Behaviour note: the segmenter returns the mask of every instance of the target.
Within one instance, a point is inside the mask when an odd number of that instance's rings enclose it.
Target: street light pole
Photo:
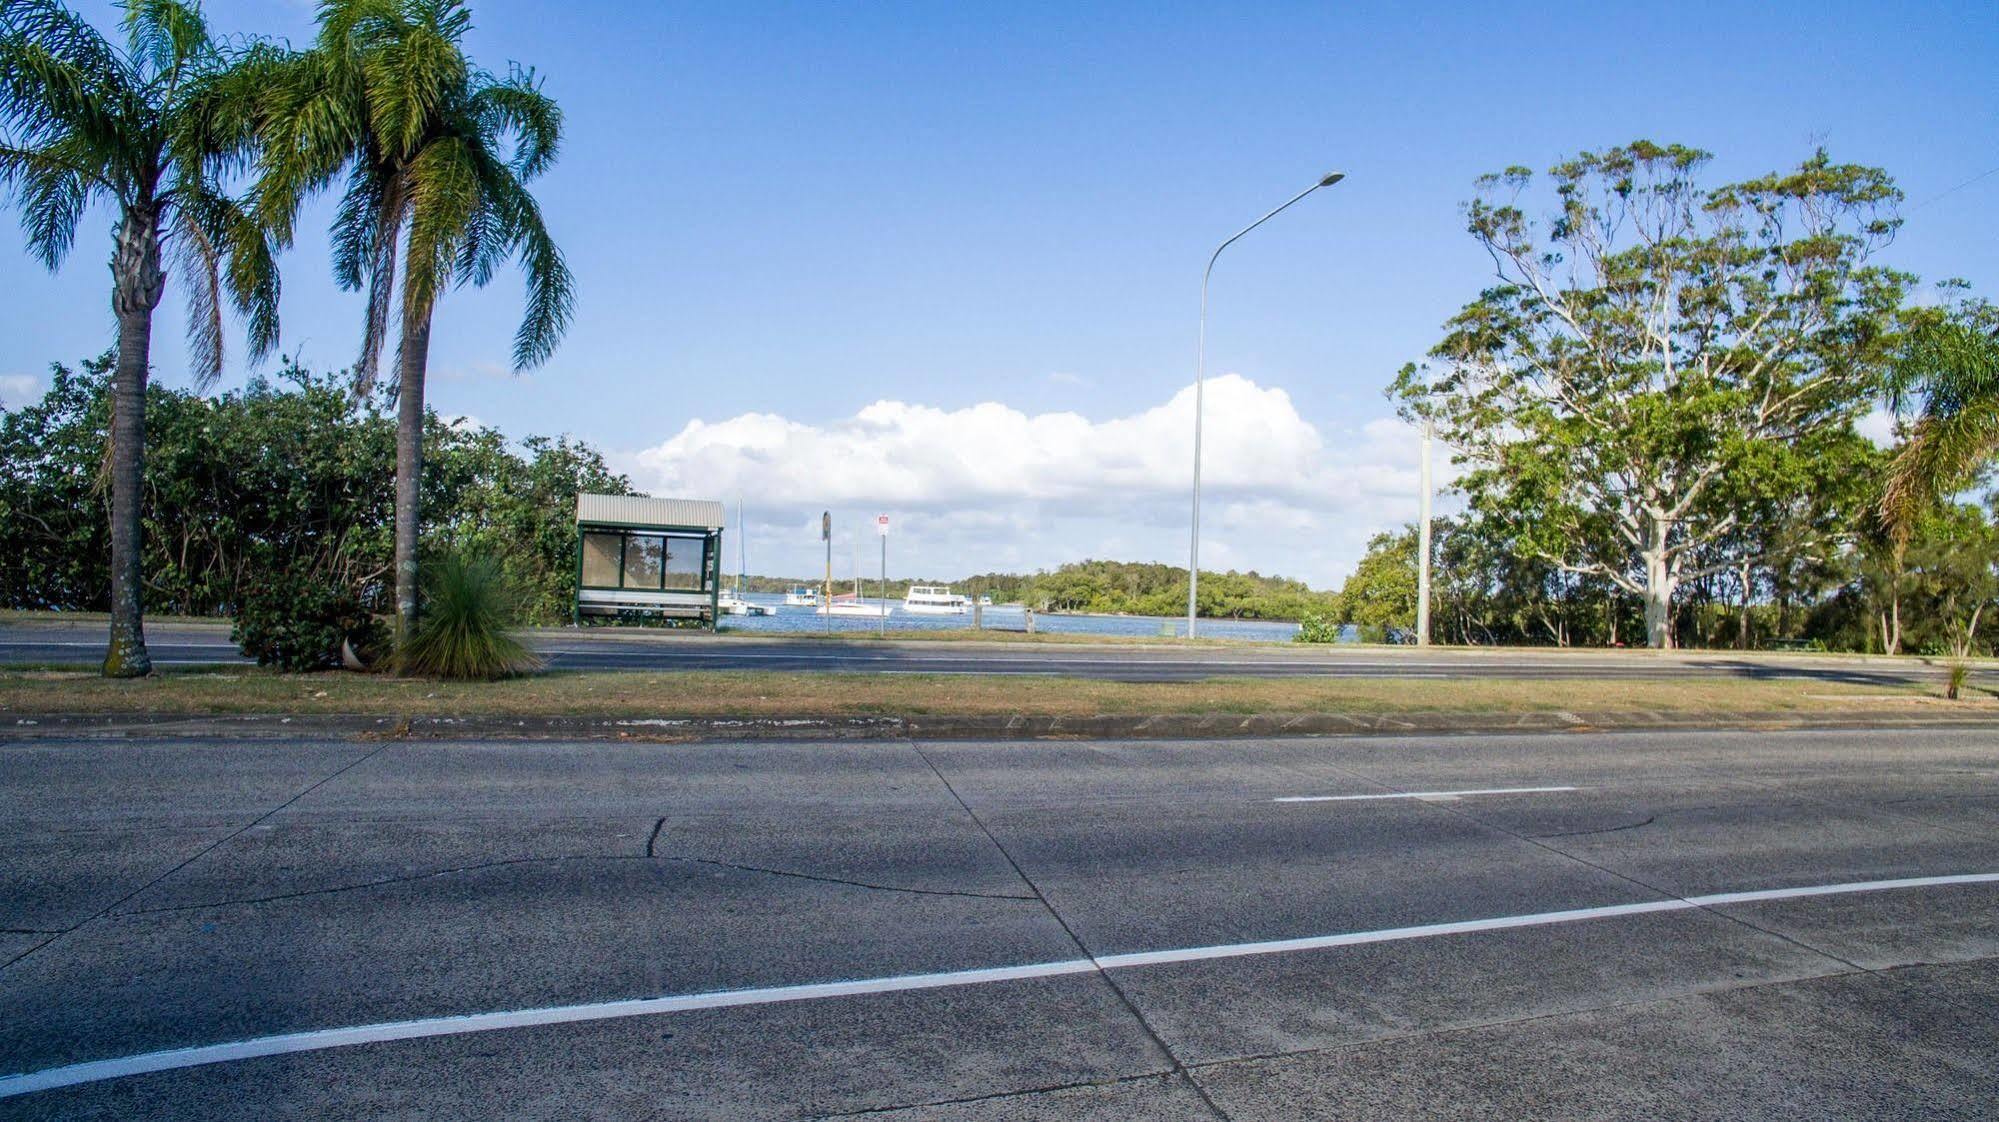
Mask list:
[[[1211,256],[1203,275],[1197,348],[1197,366],[1190,550],[1187,638],[1195,638],[1196,630],[1201,491],[1201,463],[1205,369],[1205,334],[1208,283],[1216,261],[1228,246],[1279,213],[1321,188],[1330,186],[1345,178],[1343,173],[1334,172],[1327,175],[1221,243]]]
[[[1431,467],[1431,448],[1434,435],[1434,423],[1426,416],[1423,420],[1421,443],[1419,518],[1419,563],[1416,631],[1418,646],[1428,646],[1431,641],[1430,605],[1431,601],[1432,486]]]

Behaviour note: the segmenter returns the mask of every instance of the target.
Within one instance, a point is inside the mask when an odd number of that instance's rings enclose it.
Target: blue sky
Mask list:
[[[1489,275],[1458,214],[1476,174],[1647,136],[1713,150],[1715,180],[1775,169],[1826,145],[1836,158],[1888,167],[1908,194],[1907,227],[1884,259],[1931,279],[1959,275],[1987,294],[1999,289],[1999,174],[1958,186],[1999,166],[1999,21],[1988,4],[1504,5],[645,4],[476,0],[472,54],[491,68],[533,63],[568,114],[564,157],[538,190],[579,281],[579,316],[554,360],[522,377],[506,369],[520,291],[513,277],[444,299],[433,340],[431,402],[514,434],[570,432],[603,447],[642,487],[747,501],[752,570],[812,572],[818,510],[830,505],[845,526],[889,509],[898,520],[890,567],[941,576],[1082,558],[1185,559],[1185,436],[1200,267],[1215,242],[1333,167],[1350,175],[1229,250],[1215,274],[1209,371],[1239,375],[1209,397],[1216,455],[1203,561],[1338,582],[1369,535],[1414,514],[1414,462],[1380,389]],[[12,226],[0,235],[0,400],[14,402],[48,363],[102,351],[111,337],[105,269],[109,216],[89,218],[70,263],[53,278],[28,259]],[[351,362],[361,308],[333,287],[317,234],[285,260],[284,348],[323,368]],[[213,0],[216,28],[308,38],[307,4]],[[181,381],[180,308],[171,296],[155,336],[158,376]],[[244,378],[239,342],[225,385]]]

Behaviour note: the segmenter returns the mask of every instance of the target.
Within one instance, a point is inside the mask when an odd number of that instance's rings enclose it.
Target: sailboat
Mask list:
[[[886,601],[879,603],[867,603],[861,599],[861,585],[859,544],[857,540],[855,550],[855,571],[854,592],[835,594],[829,603],[818,608],[818,614],[834,616],[878,618],[886,616],[889,610]]]
[[[717,601],[717,610],[723,614],[743,616],[766,616],[774,614],[771,606],[750,602],[741,597],[741,587],[746,569],[746,525],[743,515],[740,497],[738,503],[738,526],[739,566],[735,588],[719,595]]]

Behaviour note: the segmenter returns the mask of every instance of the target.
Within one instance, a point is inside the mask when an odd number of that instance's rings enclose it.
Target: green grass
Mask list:
[[[554,672],[487,683],[328,672],[296,675],[245,668],[178,668],[149,678],[114,682],[84,670],[0,670],[0,714],[229,714],[448,716],[687,716],[1008,715],[1055,716],[1181,714],[1414,713],[1516,714],[1565,711],[1638,711],[1725,716],[1739,713],[1908,711],[1931,703],[1941,687],[1859,688],[1812,682],[1722,679],[1643,681],[1583,677],[1533,680],[1348,678],[1221,678],[1199,682],[1133,683],[1061,678],[758,672]],[[1999,700],[1955,702],[1953,710],[1989,705],[1999,714]]]

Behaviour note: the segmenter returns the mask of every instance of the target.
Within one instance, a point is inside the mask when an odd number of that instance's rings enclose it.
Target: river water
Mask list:
[[[743,599],[775,608],[772,616],[723,616],[721,629],[739,633],[865,633],[878,631],[882,625],[877,618],[819,615],[814,608],[785,606],[780,594],[745,593]],[[1035,627],[1038,632],[1090,634],[1135,637],[1185,636],[1186,619],[1132,616],[1035,613]],[[1290,642],[1299,628],[1294,622],[1209,619],[1200,619],[1197,630],[1201,637]],[[901,610],[900,601],[890,601],[886,627],[892,631],[965,629],[972,627],[973,615],[955,616],[916,615]],[[1017,604],[983,608],[983,625],[987,630],[1025,631],[1026,614]],[[879,606],[879,599],[864,602]]]

